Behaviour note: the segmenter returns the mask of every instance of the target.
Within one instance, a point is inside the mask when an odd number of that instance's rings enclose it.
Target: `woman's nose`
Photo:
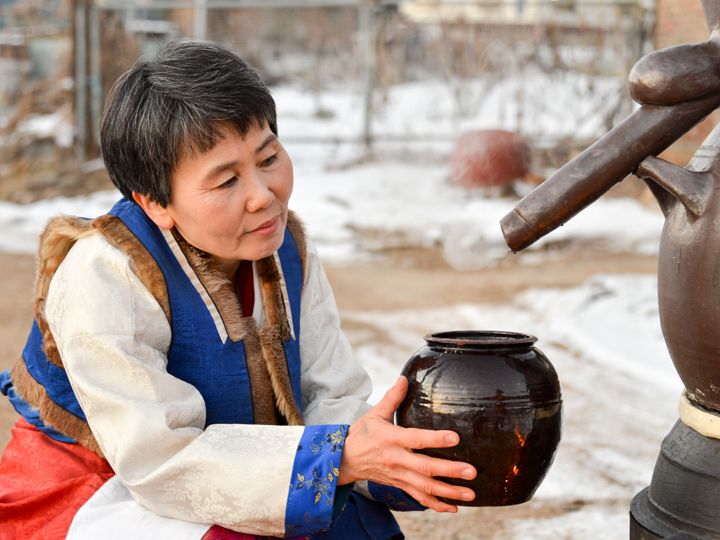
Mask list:
[[[249,212],[256,212],[270,206],[273,201],[275,196],[265,180],[260,175],[256,174],[251,177],[246,205],[246,210]]]

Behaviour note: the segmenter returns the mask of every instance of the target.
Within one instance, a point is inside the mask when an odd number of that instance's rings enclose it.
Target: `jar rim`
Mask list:
[[[450,331],[427,334],[424,338],[428,345],[437,345],[461,348],[490,347],[531,346],[539,339],[533,335],[516,332],[488,330],[460,330],[458,331]]]

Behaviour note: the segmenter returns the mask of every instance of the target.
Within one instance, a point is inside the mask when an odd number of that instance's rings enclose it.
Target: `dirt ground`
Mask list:
[[[468,303],[503,303],[529,287],[571,287],[579,284],[591,275],[599,273],[655,273],[656,258],[647,256],[610,254],[587,251],[573,253],[571,257],[558,255],[544,260],[540,266],[523,263],[519,257],[511,257],[495,268],[466,272],[458,272],[447,266],[438,253],[431,250],[400,250],[385,254],[384,260],[373,264],[365,263],[348,267],[330,266],[326,268],[341,311],[370,309],[391,310]],[[546,517],[576,511],[572,502],[562,501],[553,506],[553,502],[496,509],[475,509],[462,511],[460,516],[441,516],[428,512],[398,516],[409,538],[428,538],[428,528],[444,527],[444,538],[503,538],[503,527],[515,518],[533,513]],[[32,290],[36,263],[33,256],[0,253],[0,266],[4,271],[1,295],[4,301],[0,305],[0,370],[8,368],[19,355],[32,319]],[[18,418],[5,399],[0,399],[0,450],[8,442],[10,425]],[[477,530],[477,536],[467,532]]]

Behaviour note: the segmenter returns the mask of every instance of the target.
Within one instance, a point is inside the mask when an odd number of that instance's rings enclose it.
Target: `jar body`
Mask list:
[[[508,332],[461,331],[426,335],[427,345],[418,350],[407,363],[402,373],[409,379],[408,395],[399,408],[396,417],[398,425],[426,429],[456,431],[460,436],[460,443],[454,448],[421,450],[425,455],[469,463],[476,467],[478,474],[474,480],[440,478],[449,483],[473,488],[477,497],[471,502],[447,501],[455,504],[469,506],[497,506],[519,504],[530,499],[552,463],[561,436],[561,393],[556,372],[545,356],[533,346],[535,337]]]

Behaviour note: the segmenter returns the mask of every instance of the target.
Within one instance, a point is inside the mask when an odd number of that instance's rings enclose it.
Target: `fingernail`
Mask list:
[[[466,468],[462,470],[462,477],[466,479],[470,479],[474,478],[475,474],[475,473],[474,469],[470,468]]]
[[[475,496],[474,492],[470,491],[463,494],[463,500],[469,501],[474,499],[475,497]]]
[[[445,436],[445,439],[448,444],[458,444],[459,442],[459,437],[458,435],[454,433],[450,433]]]

